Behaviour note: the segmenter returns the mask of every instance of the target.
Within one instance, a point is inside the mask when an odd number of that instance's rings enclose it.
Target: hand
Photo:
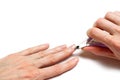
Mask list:
[[[98,41],[99,42],[100,42],[106,45],[108,48],[97,47],[93,46],[84,47],[83,50],[91,52],[96,55],[108,57],[116,59],[119,59],[120,61],[120,12],[116,11],[117,12],[108,12],[105,16],[104,18],[101,18],[96,21],[93,27],[94,28],[89,29],[87,33],[89,37],[90,37]]]
[[[48,49],[49,47],[49,45],[48,44],[44,44],[42,45],[31,48],[25,50],[17,53],[12,54],[0,60],[0,80],[43,80],[48,79],[52,77],[54,77],[63,73],[73,68],[77,64],[78,60],[79,59],[75,57],[65,62],[60,62],[70,57],[74,51],[75,49],[75,45],[69,46],[71,47],[66,47],[65,45],[59,46],[52,49]]]

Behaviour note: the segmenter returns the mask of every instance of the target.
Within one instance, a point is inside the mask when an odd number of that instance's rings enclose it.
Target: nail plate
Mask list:
[[[70,48],[75,49],[76,47],[76,45],[74,44],[70,46]]]

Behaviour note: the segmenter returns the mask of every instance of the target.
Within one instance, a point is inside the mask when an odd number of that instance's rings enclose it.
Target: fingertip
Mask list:
[[[70,46],[70,48],[75,49],[76,47],[76,45],[74,44]]]
[[[96,31],[96,27],[91,27],[93,28],[89,28],[87,31],[87,36],[93,38],[94,37],[96,32],[94,31]],[[95,24],[94,23],[94,25],[95,25]]]
[[[73,53],[75,51],[76,45],[74,44],[72,45],[65,50],[66,53]]]

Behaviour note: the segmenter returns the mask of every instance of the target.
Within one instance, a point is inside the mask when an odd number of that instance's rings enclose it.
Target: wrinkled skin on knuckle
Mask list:
[[[16,58],[19,57],[17,54],[10,54],[4,58],[3,59],[3,60],[7,60],[7,59],[11,60]]]
[[[58,56],[54,57],[56,56],[51,54],[47,59],[49,60],[49,64],[51,64],[51,65],[56,63],[57,59],[56,57]],[[46,65],[45,64],[45,66],[46,66]]]
[[[103,18],[99,18],[98,20],[97,18],[96,25],[97,26],[99,26],[100,23],[101,25],[104,19]]]
[[[110,17],[112,13],[111,12],[107,12],[105,16],[105,18],[106,18]]]
[[[111,42],[114,48],[115,48],[119,50],[120,50],[120,41],[114,40],[110,40],[113,42]]]
[[[112,38],[111,36],[105,35],[104,34],[103,39],[104,43],[109,45],[109,44],[113,43]]]
[[[118,26],[115,28],[114,29],[117,34],[120,34],[120,28],[117,27],[120,27],[120,26]]]
[[[105,42],[108,47],[112,49],[113,48],[120,48],[120,41],[116,40],[117,39],[113,36],[107,36],[105,37],[104,38]]]
[[[39,73],[38,70],[34,69],[35,68],[27,69],[28,68],[21,70],[21,72],[19,76],[23,78],[24,79],[32,80],[38,77]]]
[[[30,48],[26,49],[27,52],[30,53],[33,51],[33,48]]]
[[[62,72],[62,66],[60,65],[55,65],[54,68],[54,74],[58,74],[56,76],[61,74]]]
[[[119,42],[120,39],[117,39],[113,37],[113,39],[112,37],[108,44],[110,49],[120,61],[120,40]]]

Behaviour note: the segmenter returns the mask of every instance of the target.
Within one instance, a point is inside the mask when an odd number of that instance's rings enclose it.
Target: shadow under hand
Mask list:
[[[84,52],[80,53],[80,55],[78,56],[85,58],[97,61],[98,62],[104,66],[108,68],[111,68],[120,69],[120,61],[118,60],[113,59],[100,56],[97,56],[89,52],[82,51]]]

